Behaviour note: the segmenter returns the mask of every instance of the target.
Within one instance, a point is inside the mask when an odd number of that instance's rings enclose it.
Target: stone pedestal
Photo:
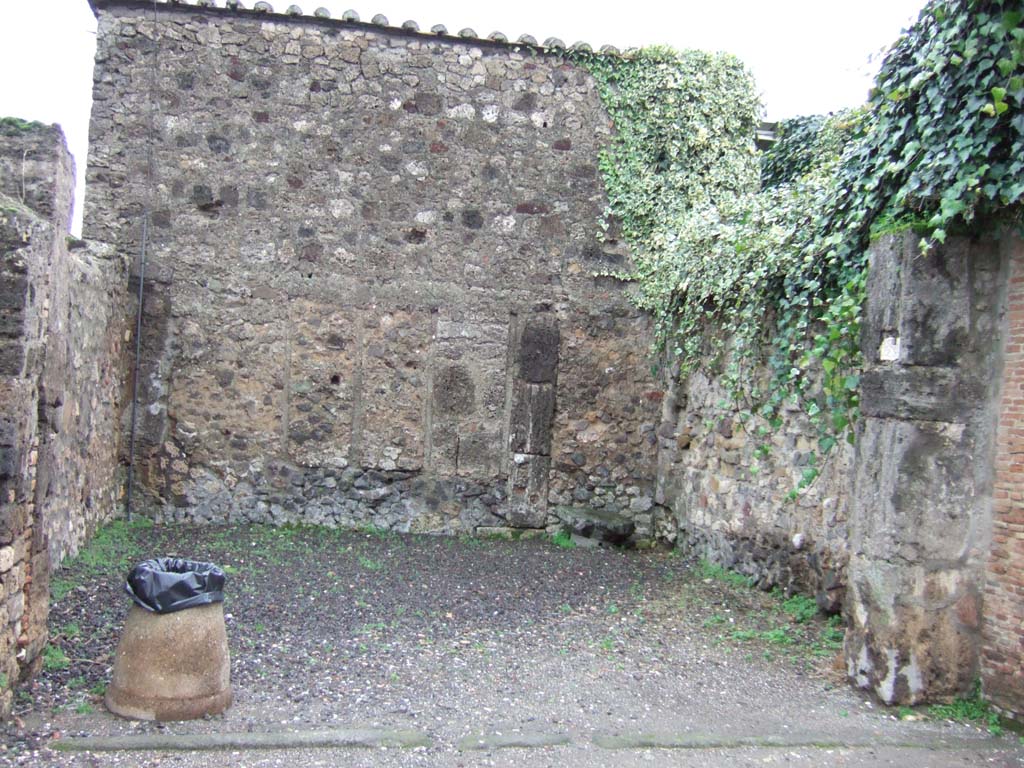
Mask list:
[[[106,707],[112,712],[127,718],[147,720],[186,720],[222,712],[231,704],[230,665],[222,602],[165,614],[151,613],[136,605],[131,606],[116,653],[112,679],[105,698]]]

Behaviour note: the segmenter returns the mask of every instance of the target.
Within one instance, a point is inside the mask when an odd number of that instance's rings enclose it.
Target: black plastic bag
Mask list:
[[[136,604],[149,611],[157,613],[170,613],[197,606],[223,601],[223,588],[225,581],[225,572],[213,564],[174,558],[158,558],[139,563],[129,572],[125,589]]]

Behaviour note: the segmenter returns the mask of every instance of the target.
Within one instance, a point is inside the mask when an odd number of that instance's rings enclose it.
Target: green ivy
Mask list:
[[[0,117],[0,135],[7,136],[15,136],[26,133],[47,129],[49,127],[37,121],[28,121],[15,117]]]
[[[797,117],[778,123],[775,130],[775,140],[770,150],[761,157],[761,181],[763,189],[795,182],[819,168],[825,158],[838,158],[854,134],[857,123],[853,113],[843,113],[836,117],[817,115]]]
[[[617,132],[600,160],[610,206],[603,224],[614,232],[617,223],[634,256],[635,271],[622,277],[636,281],[636,302],[654,317],[659,348],[671,355],[683,377],[699,369],[721,375],[735,402],[743,404],[749,433],[765,435],[782,425],[781,409],[796,401],[819,434],[818,454],[826,454],[842,439],[851,440],[859,411],[859,335],[866,280],[867,249],[872,234],[910,227],[923,230],[922,248],[944,240],[949,229],[968,229],[977,220],[1003,219],[1019,225],[1024,188],[1024,33],[1020,0],[932,0],[886,56],[867,109],[835,116],[801,118],[781,124],[776,147],[759,159],[752,146],[758,107],[750,74],[731,56],[653,48],[630,57],[572,54],[593,73]],[[805,486],[816,478],[821,464],[813,454],[798,484]]]

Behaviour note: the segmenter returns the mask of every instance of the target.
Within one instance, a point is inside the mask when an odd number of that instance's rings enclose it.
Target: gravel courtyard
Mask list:
[[[921,712],[886,710],[846,687],[837,659],[842,627],[807,612],[807,602],[752,590],[725,572],[668,553],[561,547],[547,540],[514,542],[251,526],[194,528],[118,523],[103,530],[55,579],[46,667],[17,697],[14,722],[5,728],[0,764],[97,766],[534,765],[789,765],[1012,766],[1024,764],[1024,745],[1015,733],[994,737],[978,726],[950,723]],[[185,723],[136,723],[114,718],[103,709],[102,695],[129,600],[123,591],[124,573],[135,561],[165,554],[215,562],[227,570],[226,607],[235,703],[224,715]]]

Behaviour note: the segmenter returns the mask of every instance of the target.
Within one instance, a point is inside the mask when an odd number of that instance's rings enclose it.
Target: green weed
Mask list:
[[[370,571],[381,571],[384,567],[383,562],[364,555],[358,555],[357,558],[360,566]]]
[[[570,533],[564,530],[560,530],[551,537],[551,542],[557,546],[564,549],[572,549],[576,547],[576,544],[573,540]]]
[[[788,627],[778,627],[777,628],[766,630],[760,633],[761,638],[766,641],[778,645],[791,645],[795,643],[794,639],[789,633]]]
[[[43,656],[43,668],[48,671],[54,671],[66,669],[70,666],[70,660],[60,646],[50,644],[44,649]]]
[[[713,615],[704,620],[701,624],[705,627],[710,627],[723,624],[727,622],[727,618],[719,614],[713,614]]]
[[[758,639],[761,635],[761,633],[755,630],[735,630],[730,635],[731,639],[738,641],[748,641]]]
[[[818,614],[818,607],[815,600],[804,595],[796,594],[782,602],[782,610],[788,614],[798,623],[806,623]]]
[[[75,711],[78,714],[84,715],[87,714],[92,714],[94,711],[94,707],[88,702],[81,702],[76,706]]]
[[[752,579],[743,575],[727,569],[703,558],[699,563],[697,568],[697,572],[700,577],[704,579],[711,579],[724,582],[733,586],[749,588],[753,585]]]
[[[73,590],[76,585],[73,580],[57,577],[51,577],[50,586],[51,602],[55,603],[60,601],[69,593]]]
[[[994,711],[988,703],[981,698],[981,685],[979,679],[975,684],[971,693],[964,697],[958,697],[948,704],[940,704],[929,707],[929,714],[934,717],[961,722],[970,722],[985,726],[992,735],[1001,735],[1003,730],[998,713]]]

